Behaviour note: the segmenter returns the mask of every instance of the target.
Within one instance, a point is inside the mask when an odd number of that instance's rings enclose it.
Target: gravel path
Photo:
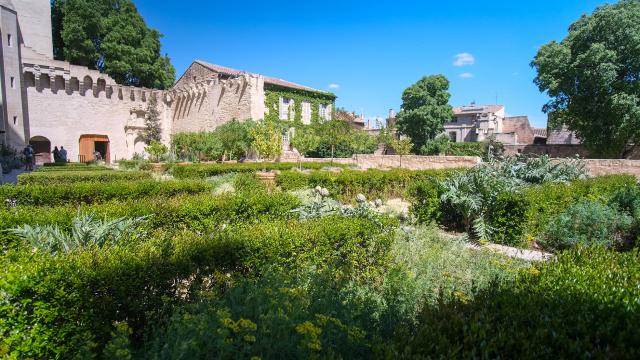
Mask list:
[[[512,258],[516,258],[525,260],[530,261],[546,261],[554,258],[554,254],[543,252],[544,251],[521,249],[502,245],[494,244],[490,244],[481,246],[473,244],[467,244],[466,246],[469,248],[476,249],[476,250],[485,248],[496,252]]]
[[[10,173],[6,174],[2,174],[1,183],[4,184],[17,184],[17,176],[25,172],[25,170],[21,169],[17,169],[19,170],[12,170]]]

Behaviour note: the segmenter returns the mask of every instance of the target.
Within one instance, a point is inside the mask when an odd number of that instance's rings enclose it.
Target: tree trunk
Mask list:
[[[331,163],[333,166],[334,157],[335,145],[332,145],[331,148]]]

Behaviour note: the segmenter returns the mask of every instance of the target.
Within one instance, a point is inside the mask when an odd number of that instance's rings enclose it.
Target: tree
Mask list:
[[[341,143],[348,142],[349,136],[352,130],[351,126],[347,123],[343,121],[339,120],[331,120],[323,123],[319,125],[318,129],[321,139],[321,143],[327,144],[331,150],[331,161],[332,163],[335,155],[336,146],[340,145]]]
[[[224,159],[239,159],[243,156],[246,156],[251,147],[252,140],[251,133],[251,129],[255,126],[255,122],[251,120],[239,121],[234,119],[218,127],[214,130],[214,135],[221,145]]]
[[[550,127],[559,127],[565,125],[576,134],[592,152],[607,156],[626,156],[640,140],[640,1],[625,0],[612,5],[600,6],[591,16],[584,16],[570,26],[568,36],[559,43],[553,41],[541,47],[531,64],[537,71],[535,82],[541,91],[546,93],[552,98],[542,109],[548,114]]]
[[[156,162],[160,161],[162,156],[168,152],[168,150],[167,146],[157,141],[151,141],[148,146],[145,147],[145,151],[149,154],[152,160]]]
[[[402,110],[398,113],[396,123],[399,132],[409,137],[413,143],[414,147],[414,151],[418,151],[429,139],[432,139],[443,131],[443,123],[450,121],[453,117],[453,112],[452,108],[449,104],[450,95],[448,91],[449,87],[449,80],[443,75],[433,75],[424,77],[417,82],[406,89],[402,95]]]
[[[160,117],[159,112],[157,106],[157,96],[154,94],[152,94],[147,104],[147,108],[145,118],[145,123],[146,129],[142,131],[140,135],[142,139],[146,144],[150,144],[155,141],[156,142],[160,142],[161,140],[162,129],[160,121]]]
[[[400,156],[400,168],[402,168],[402,156],[409,155],[413,147],[413,145],[409,138],[405,138],[403,139],[396,139],[392,140],[391,147],[395,150],[396,154]]]
[[[257,124],[256,126],[251,129],[252,145],[257,153],[259,158],[264,159],[274,159],[282,153],[282,135],[280,127],[273,121],[267,120],[265,119]]]
[[[320,144],[321,140],[320,136],[317,133],[316,128],[312,125],[303,125],[295,128],[295,134],[291,140],[292,146],[299,151],[301,155],[305,156],[311,151],[317,149]]]
[[[55,58],[68,61],[73,64],[85,66],[105,72],[120,84],[165,89],[171,86],[175,79],[175,71],[168,57],[160,54],[160,33],[153,29],[148,28],[131,0],[51,0],[54,52]]]

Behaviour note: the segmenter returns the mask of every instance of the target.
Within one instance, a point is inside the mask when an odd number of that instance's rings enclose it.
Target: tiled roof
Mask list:
[[[504,105],[467,105],[459,107],[453,109],[455,115],[466,114],[489,113],[494,113],[504,109]]]
[[[547,129],[545,128],[533,128],[534,135],[540,137],[547,137]]]
[[[282,87],[306,91],[312,92],[323,93],[330,95],[332,94],[324,91],[305,86],[284,80],[272,77],[264,76],[265,83]],[[236,76],[245,73],[257,75],[257,74],[239,70],[219,65],[213,64],[199,60],[194,60],[199,64],[213,71],[227,75]]]

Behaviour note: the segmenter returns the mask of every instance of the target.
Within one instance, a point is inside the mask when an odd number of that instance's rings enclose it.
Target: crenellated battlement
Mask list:
[[[166,91],[139,87],[118,85],[111,77],[98,71],[79,66],[61,67],[53,65],[49,66],[24,64],[22,84],[26,89],[33,88],[39,92],[47,91],[57,95],[70,95],[77,94],[87,97],[110,99],[116,101],[123,101],[139,103],[144,103],[154,94],[165,103],[171,102],[167,98]]]

